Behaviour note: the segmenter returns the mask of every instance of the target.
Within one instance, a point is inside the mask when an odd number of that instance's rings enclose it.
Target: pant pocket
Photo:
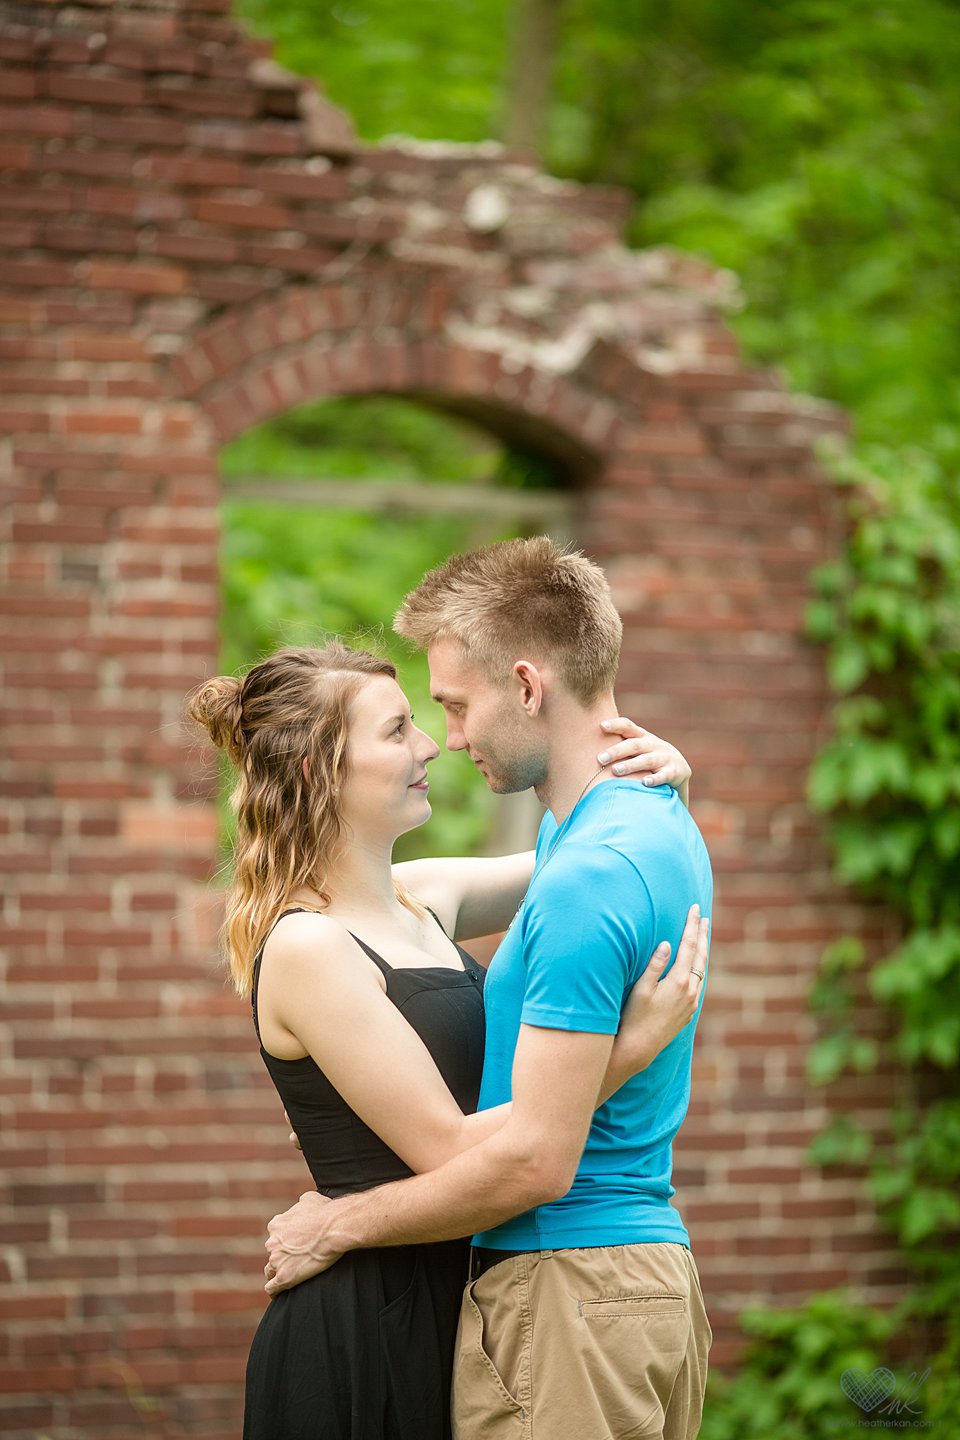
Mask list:
[[[525,1408],[508,1387],[490,1353],[485,1339],[483,1315],[474,1297],[475,1280],[465,1289],[459,1325],[453,1387],[453,1440],[520,1440],[524,1434]]]
[[[660,1435],[667,1408],[686,1357],[690,1328],[690,1309],[686,1297],[662,1294],[644,1295],[639,1294],[581,1300],[584,1369],[614,1439]]]
[[[585,1299],[580,1302],[582,1315],[589,1320],[636,1318],[651,1318],[675,1315],[685,1315],[687,1311],[687,1300],[684,1296],[655,1294],[651,1295],[634,1295]]]

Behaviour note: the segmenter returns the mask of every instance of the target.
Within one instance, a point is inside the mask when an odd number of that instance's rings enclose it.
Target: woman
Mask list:
[[[506,929],[532,873],[533,853],[495,859],[418,861],[391,867],[394,840],[429,818],[427,767],[439,752],[432,739],[416,727],[391,662],[335,643],[321,649],[284,649],[253,667],[241,681],[225,676],[201,684],[191,698],[191,713],[239,768],[234,889],[228,902],[225,928],[233,976],[240,994],[250,995],[261,1051],[320,1191],[333,1197],[436,1167],[502,1125],[508,1107],[475,1114],[483,1054],[482,971],[456,941]],[[449,1435],[448,1398],[456,1324],[468,1257],[467,1241],[353,1252],[333,1268],[274,1299],[252,1344],[247,1373],[244,1440],[444,1440]],[[693,1005],[676,996],[658,1008],[640,1000],[614,1046],[605,1095],[642,1067],[691,1017]],[[658,780],[684,782],[690,770],[669,746]],[[646,750],[628,768],[652,769],[653,736],[625,748]],[[668,959],[659,951],[647,971],[645,996]],[[696,944],[696,929],[688,926],[684,945]]]

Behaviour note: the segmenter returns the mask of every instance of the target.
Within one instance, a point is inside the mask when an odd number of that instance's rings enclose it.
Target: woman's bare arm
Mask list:
[[[534,850],[499,857],[422,859],[393,865],[394,878],[437,914],[448,933],[457,941],[466,941],[482,936],[498,934],[506,930],[527,890],[533,872]]]
[[[301,935],[285,937],[286,945],[270,950],[271,974],[266,981],[262,970],[259,1014],[266,1041],[275,1025],[309,1051],[347,1102],[376,1133],[418,1173],[437,1166],[490,1136],[505,1123],[512,1107],[508,1104],[464,1116],[446,1086],[426,1048],[384,994],[374,975],[357,964],[358,957],[329,925],[318,950],[314,925],[301,926]],[[674,965],[664,978],[670,955],[669,943],[659,945],[629,997],[597,1102],[597,1107],[650,1062],[685,1027],[696,1013],[708,959],[709,920],[691,908]],[[305,1014],[302,1002],[317,1009],[322,1001],[322,1019],[316,1024]],[[293,1007],[298,1030],[284,1024],[278,1017]],[[354,1012],[349,1030],[336,1025],[338,1015],[346,1022],[345,1006]],[[372,1065],[371,1073],[360,1074],[361,1065]],[[391,1055],[391,1064],[383,1065],[383,1054]]]
[[[465,1116],[447,1087],[422,1039],[385,994],[378,972],[339,923],[321,914],[290,914],[279,923],[265,946],[258,992],[258,1014],[263,1048],[280,1058],[293,1059],[309,1053],[350,1108],[416,1173],[434,1169],[497,1130],[505,1122],[506,1108]]]

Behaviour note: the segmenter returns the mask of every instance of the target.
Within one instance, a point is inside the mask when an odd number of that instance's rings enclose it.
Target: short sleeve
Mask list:
[[[566,843],[535,878],[523,910],[523,953],[526,971],[521,1023],[570,1031],[616,1034],[626,993],[643,971],[653,949],[654,909],[643,877],[623,855],[607,846]]]

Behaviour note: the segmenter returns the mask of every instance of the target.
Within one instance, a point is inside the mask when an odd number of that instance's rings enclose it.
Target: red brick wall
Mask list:
[[[805,770],[830,721],[821,654],[802,638],[809,570],[840,543],[838,505],[811,452],[815,439],[843,422],[827,405],[788,396],[776,376],[745,368],[720,317],[733,280],[685,256],[621,249],[622,195],[551,181],[496,148],[359,148],[347,120],[301,82],[279,71],[229,17],[227,3],[18,5],[0,28],[0,356],[7,399],[2,418],[3,911],[5,1014],[0,1033],[0,1114],[2,1118],[0,1428],[17,1437],[236,1436],[244,1352],[260,1311],[263,1221],[305,1183],[254,1048],[247,1010],[228,990],[215,948],[213,761],[180,726],[183,693],[216,663],[218,445],[261,419],[322,394],[392,392],[423,398],[540,445],[564,461],[578,492],[580,541],[607,567],[627,624],[622,703],[674,737],[695,761],[695,810],[716,862],[717,902],[710,997],[698,1042],[694,1100],[676,1157],[679,1199],[694,1236],[722,1362],[735,1354],[735,1315],[746,1300],[797,1300],[817,1287],[850,1281],[880,1302],[899,1278],[855,1172],[823,1176],[805,1166],[804,1147],[827,1113],[803,1079],[804,1050],[814,1031],[803,1002],[824,942],[850,928],[880,943],[888,922],[836,890],[804,797]],[[884,1098],[873,1081],[842,1096],[882,1124]],[[471,218],[485,197],[494,219]]]

